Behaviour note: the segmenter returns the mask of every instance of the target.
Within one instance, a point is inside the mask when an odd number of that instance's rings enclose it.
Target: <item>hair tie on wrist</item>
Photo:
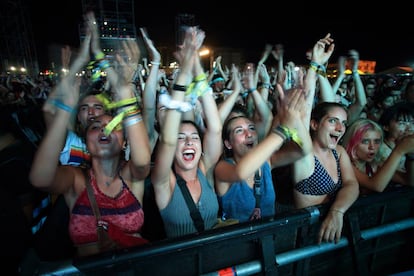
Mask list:
[[[50,103],[58,108],[63,110],[69,113],[72,113],[74,109],[71,107],[65,104],[59,99],[53,99],[49,101],[51,102]]]
[[[173,85],[172,89],[178,91],[186,92],[188,88],[188,87],[183,85],[173,84]]]
[[[173,100],[169,94],[165,93],[160,93],[159,98],[159,104],[166,107],[168,109],[172,110],[176,110],[180,112],[187,112],[193,109],[192,105],[188,102],[184,102]]]

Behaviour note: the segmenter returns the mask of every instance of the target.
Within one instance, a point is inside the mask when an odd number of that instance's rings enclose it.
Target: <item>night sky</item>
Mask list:
[[[334,63],[339,55],[345,55],[349,49],[357,49],[362,60],[377,60],[376,72],[395,66],[414,66],[414,21],[406,1],[392,1],[380,7],[376,0],[371,7],[365,0],[363,8],[353,1],[353,6],[343,1],[329,1],[327,6],[321,1],[250,1],[220,1],[143,1],[135,0],[136,27],[145,27],[156,46],[174,46],[175,17],[179,14],[193,14],[196,22],[206,33],[205,45],[214,47],[231,47],[245,49],[250,53],[249,61],[258,62],[262,51],[267,43],[274,45],[280,43],[285,46],[285,61],[292,60],[299,64],[306,63],[305,52],[320,38],[330,31],[336,46],[332,61]],[[28,0],[31,8],[33,32],[38,45],[38,55],[43,64],[53,50],[67,44],[75,48],[79,46],[78,27],[82,21],[81,0],[59,1],[46,0],[40,1]]]

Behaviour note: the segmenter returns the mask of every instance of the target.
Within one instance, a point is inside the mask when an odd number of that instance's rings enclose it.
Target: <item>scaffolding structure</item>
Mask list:
[[[137,39],[137,35],[135,23],[134,6],[134,0],[82,0],[82,11],[84,14],[89,11],[93,11],[96,17],[98,26],[100,27],[101,45],[104,53],[109,57],[113,56],[115,52],[122,50],[121,41],[132,39]],[[81,42],[85,36],[85,32],[80,25],[80,36]]]
[[[39,71],[39,67],[37,59],[37,55],[28,8],[24,0],[2,0],[0,3],[0,58],[1,62],[0,67],[0,72],[10,72],[10,68],[15,67],[17,71],[24,67],[28,74],[37,74]]]

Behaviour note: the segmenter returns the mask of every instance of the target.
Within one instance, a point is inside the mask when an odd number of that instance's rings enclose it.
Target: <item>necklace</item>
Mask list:
[[[110,177],[111,179],[109,181],[107,180],[104,182],[107,187],[109,187],[114,179],[116,174],[115,172],[112,176],[111,174]]]

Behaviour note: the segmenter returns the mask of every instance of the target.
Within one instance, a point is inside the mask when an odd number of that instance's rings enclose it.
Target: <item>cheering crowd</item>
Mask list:
[[[343,228],[343,215],[358,198],[403,185],[414,186],[414,81],[411,76],[363,76],[358,73],[359,52],[350,48],[348,56],[338,58],[336,77],[327,78],[327,65],[335,50],[334,33],[316,40],[308,54],[309,64],[301,67],[283,60],[284,45],[266,45],[257,63],[239,64],[223,64],[220,56],[216,57],[214,69],[204,68],[198,54],[207,34],[200,27],[188,27],[182,44],[174,55],[180,67],[168,74],[161,66],[162,57],[145,29],[139,29],[149,56],[142,57],[136,40],[127,40],[122,43],[122,54],[117,54],[115,59],[108,59],[100,45],[99,27],[93,13],[86,13],[84,23],[87,33],[76,56],[69,47],[62,48],[62,57],[69,70],[57,79],[3,76],[1,88],[2,121],[0,135],[2,174],[16,180],[13,185],[2,186],[3,205],[13,206],[13,224],[2,236],[7,239],[20,237],[20,247],[15,246],[12,262],[19,264],[26,258],[28,249],[34,247],[39,258],[53,259],[54,247],[45,254],[40,242],[33,239],[47,227],[58,227],[52,220],[54,209],[63,229],[62,239],[68,241],[65,257],[82,257],[117,249],[145,245],[166,238],[172,238],[237,223],[243,223],[270,218],[279,212],[327,203],[330,209],[321,224],[317,242],[339,242]],[[49,211],[34,231],[33,212],[25,210],[23,200],[28,194],[32,198],[47,198]],[[17,179],[11,168],[18,166],[22,173]],[[276,66],[266,65],[269,58],[276,60]],[[77,73],[83,70],[89,72],[81,77]],[[344,74],[347,66],[352,74]]]

